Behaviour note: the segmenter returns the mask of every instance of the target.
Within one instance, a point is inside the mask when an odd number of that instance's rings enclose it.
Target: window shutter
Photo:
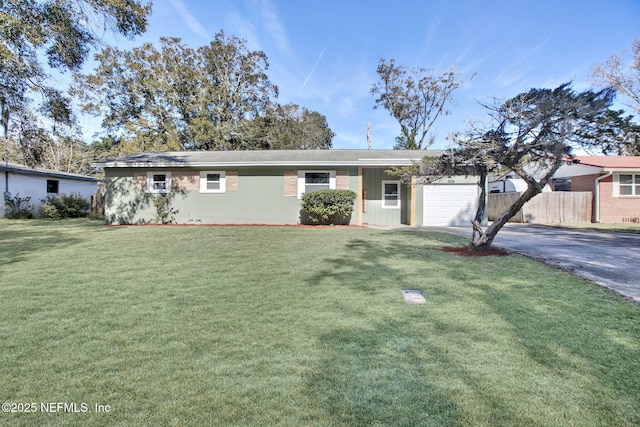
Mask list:
[[[173,191],[178,191],[182,190],[187,191],[199,191],[199,176],[198,172],[194,171],[181,171],[177,172],[172,172],[172,179],[171,183]]]
[[[135,191],[146,191],[147,189],[147,173],[145,172],[135,172],[133,176],[134,180],[134,185]]]
[[[350,189],[349,176],[349,171],[337,171],[336,174],[336,188],[339,189]]]
[[[226,190],[229,191],[237,191],[238,189],[238,184],[239,178],[238,171],[227,171],[226,174]]]
[[[288,197],[298,197],[298,172],[294,170],[284,170],[284,195]]]

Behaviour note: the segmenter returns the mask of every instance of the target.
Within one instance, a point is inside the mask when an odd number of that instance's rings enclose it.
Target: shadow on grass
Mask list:
[[[562,378],[589,375],[591,387],[582,389],[590,409],[603,418],[602,425],[640,425],[640,412],[634,412],[632,418],[619,408],[626,407],[634,408],[640,400],[640,383],[638,376],[640,359],[640,306],[592,285],[600,296],[577,289],[568,290],[574,293],[574,299],[561,300],[554,294],[550,296],[535,286],[525,286],[514,289],[498,288],[486,285],[471,285],[485,295],[483,299],[499,316],[511,326],[520,346],[526,350],[528,357],[538,365]]]
[[[578,280],[572,286],[576,289],[562,289],[560,284],[570,279],[568,274],[516,257],[500,257],[500,264],[506,259],[515,260],[512,267],[500,265],[492,258],[470,260],[441,252],[438,247],[460,242],[445,236],[432,235],[427,239],[399,234],[397,239],[356,239],[346,244],[346,252],[325,260],[327,267],[312,277],[311,284],[318,286],[328,283],[344,285],[364,298],[380,289],[380,283],[400,289],[406,284],[425,283],[428,304],[411,316],[397,310],[393,316],[407,316],[404,321],[382,319],[370,328],[338,328],[320,337],[320,343],[329,353],[308,382],[308,394],[322,408],[329,425],[560,425],[564,423],[600,425],[640,425],[640,414],[633,404],[640,398],[640,383],[637,378],[640,356],[640,312],[636,306]],[[542,276],[553,282],[544,290],[539,282]],[[410,260],[410,268],[402,269],[402,260]],[[515,265],[530,271],[518,271]],[[416,270],[416,262],[424,265]]]
[[[115,228],[106,227],[98,221],[81,218],[70,220],[4,220],[0,223],[0,266],[22,261],[29,255],[52,249],[65,247],[80,243],[85,240],[84,233],[104,232]]]
[[[433,234],[438,240],[420,238],[415,232],[391,232],[379,234],[383,236],[393,235],[392,239],[384,238],[379,241],[366,239],[353,239],[345,245],[347,255],[340,257],[333,257],[325,260],[327,267],[310,278],[311,285],[321,285],[328,280],[333,280],[361,292],[374,292],[376,287],[370,285],[381,280],[392,280],[398,284],[398,289],[405,289],[401,287],[406,283],[415,281],[415,271],[407,272],[394,263],[394,259],[402,258],[407,261],[426,261],[420,272],[425,277],[429,277],[433,270],[426,257],[429,251],[439,250],[442,245],[459,244],[461,239],[444,234]],[[409,245],[406,239],[412,239]]]
[[[315,404],[323,409],[325,418],[332,420],[325,425],[364,426],[378,425],[397,426],[435,425],[455,425],[456,413],[459,409],[455,402],[438,389],[439,372],[432,370],[436,366],[420,356],[424,349],[417,351],[410,325],[392,321],[380,321],[373,329],[361,330],[337,330],[320,337],[320,344],[331,349],[331,354],[308,381],[308,392]]]
[[[535,411],[521,412],[512,403],[512,397],[493,392],[482,376],[460,361],[459,354],[449,346],[422,340],[420,331],[410,323],[387,320],[378,323],[371,329],[348,329],[336,330],[321,337],[320,344],[332,349],[332,353],[308,380],[307,390],[314,403],[323,409],[325,418],[332,420],[326,425],[363,426],[377,425],[384,426],[406,426],[431,425],[454,426],[483,425],[542,425]],[[434,328],[444,335],[449,331],[459,335],[461,330],[445,322],[435,322]],[[482,339],[469,330],[468,340]]]

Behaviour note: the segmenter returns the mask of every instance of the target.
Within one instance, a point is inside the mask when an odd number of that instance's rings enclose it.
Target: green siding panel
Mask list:
[[[284,171],[297,169],[292,167],[284,168],[227,168],[227,171],[238,171],[238,190],[228,190],[224,193],[201,193],[197,191],[180,191],[172,192],[172,208],[177,211],[175,218],[177,223],[214,224],[298,224],[299,220],[301,202],[298,198],[284,195]],[[133,174],[138,173],[147,173],[146,169],[121,168],[106,168],[105,172],[106,208],[106,222],[111,223],[140,223],[153,222],[157,213],[152,203],[155,195],[137,190]],[[349,187],[357,192],[357,168],[339,168],[335,170],[349,170]],[[355,223],[355,211],[350,223]],[[201,170],[188,169],[197,173]],[[161,171],[164,169],[153,169],[153,171]]]
[[[402,209],[382,209],[382,180],[396,180],[394,178],[385,173],[385,169],[379,168],[364,168],[362,172],[363,178],[363,190],[367,191],[366,210],[362,215],[362,220],[365,224],[388,225],[398,225],[402,223]],[[401,188],[401,198],[404,199],[408,196],[405,193],[405,188]]]

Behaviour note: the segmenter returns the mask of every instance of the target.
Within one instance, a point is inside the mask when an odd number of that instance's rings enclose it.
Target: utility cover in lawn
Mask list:
[[[409,304],[425,304],[426,302],[425,298],[420,290],[401,290],[402,294],[406,303]]]

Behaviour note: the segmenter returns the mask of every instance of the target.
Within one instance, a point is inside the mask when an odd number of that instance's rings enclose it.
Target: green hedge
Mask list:
[[[61,194],[52,198],[51,196],[43,200],[40,209],[40,215],[45,218],[55,219],[70,218],[75,218],[87,216],[90,212],[91,205],[89,201],[85,199],[79,194],[71,194],[69,195]]]
[[[339,189],[335,190],[319,190],[303,194],[302,198],[301,223],[306,224],[328,225],[343,224],[348,224],[353,213],[354,203],[357,196],[353,190]]]

